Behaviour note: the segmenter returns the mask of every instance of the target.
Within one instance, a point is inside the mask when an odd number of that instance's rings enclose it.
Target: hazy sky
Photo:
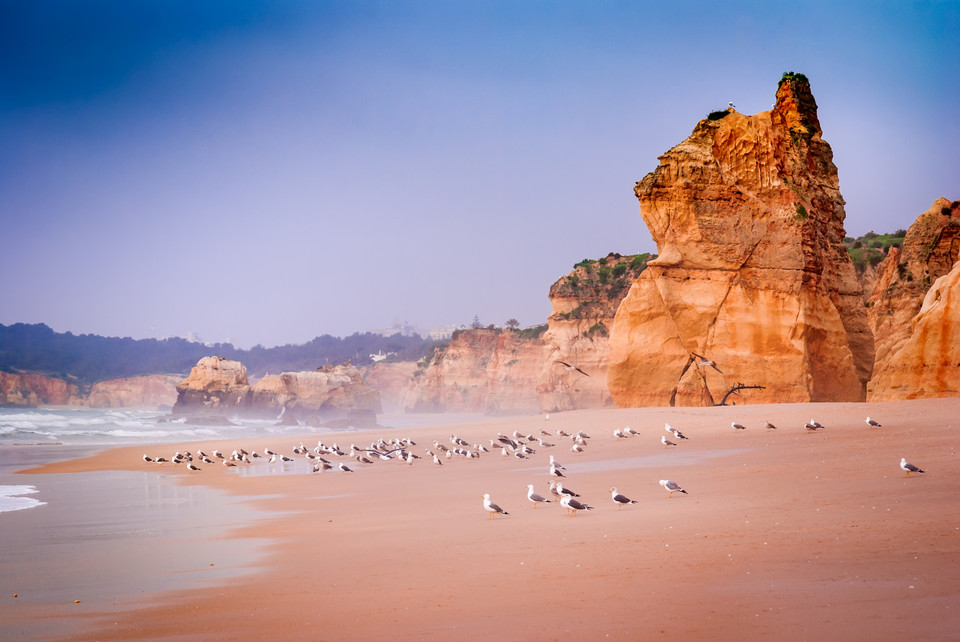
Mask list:
[[[547,289],[580,259],[655,250],[631,189],[657,163],[657,156],[687,137],[699,119],[732,101],[746,114],[768,110],[783,71],[805,72],[811,82],[824,134],[836,157],[850,236],[905,228],[938,197],[960,199],[960,2],[863,1],[779,2],[476,1],[470,2],[96,1],[0,0],[0,324],[45,322],[56,330],[140,338],[195,334],[207,342],[231,339],[238,347],[304,342],[320,334],[343,335],[404,321],[423,327],[518,319],[523,326],[543,323],[550,311]]]

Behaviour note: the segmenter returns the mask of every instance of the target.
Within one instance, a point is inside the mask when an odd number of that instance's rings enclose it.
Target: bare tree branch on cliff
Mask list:
[[[739,394],[739,390],[750,389],[765,389],[765,386],[753,385],[748,385],[738,382],[725,394],[720,403],[716,404],[716,406],[726,406],[728,397],[732,394]]]

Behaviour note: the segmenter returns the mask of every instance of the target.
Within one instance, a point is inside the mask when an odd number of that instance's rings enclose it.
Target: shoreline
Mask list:
[[[363,444],[378,437],[412,437],[422,458],[411,466],[394,461],[354,466],[355,472],[235,474],[221,466],[191,474],[172,466],[144,468],[142,445],[115,448],[23,472],[31,477],[111,470],[156,472],[180,487],[209,486],[265,515],[221,538],[263,541],[263,557],[248,574],[214,586],[153,594],[118,613],[110,605],[82,602],[73,612],[84,622],[70,639],[134,639],[196,636],[235,640],[274,633],[295,639],[371,637],[552,639],[567,637],[633,639],[664,635],[687,638],[733,639],[746,633],[760,638],[801,639],[917,634],[943,638],[960,627],[960,580],[943,571],[960,563],[960,521],[954,501],[960,488],[960,448],[955,433],[960,400],[952,398],[901,402],[585,410],[538,416],[488,418],[469,423],[305,435],[304,439]],[[521,462],[489,452],[478,460],[452,460],[437,468],[422,451],[453,432],[471,443],[514,432],[535,433],[560,429],[592,435],[584,454],[575,454],[555,436],[545,438],[557,444]],[[555,502],[532,509],[524,496],[529,482],[545,496],[549,453],[566,466],[567,484],[595,509],[570,519]],[[301,437],[284,435],[239,440],[191,442],[193,449],[271,448],[288,453]],[[691,438],[668,450],[658,442],[667,421]],[[479,497],[486,492],[511,515],[488,521]],[[2,621],[38,617],[7,599],[0,611]],[[674,478],[690,492],[668,499],[656,480]],[[896,464],[903,455],[928,472],[906,478]],[[611,485],[639,503],[618,509],[609,498]],[[641,436],[616,440],[611,431],[628,424]],[[809,434],[801,426],[813,415],[827,427]],[[874,430],[863,423],[867,413],[885,425]],[[761,428],[767,418],[779,426],[776,431]],[[734,420],[748,426],[743,432],[729,427]]]

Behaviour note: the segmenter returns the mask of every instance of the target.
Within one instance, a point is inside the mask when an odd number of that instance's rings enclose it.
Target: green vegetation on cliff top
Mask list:
[[[885,258],[890,247],[902,247],[907,230],[900,229],[892,233],[880,234],[871,231],[858,238],[846,237],[843,242],[847,247],[854,265],[858,272],[863,272],[867,264],[876,265]]]

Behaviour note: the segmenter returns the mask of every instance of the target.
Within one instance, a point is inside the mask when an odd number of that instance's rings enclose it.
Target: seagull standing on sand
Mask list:
[[[672,446],[676,446],[678,445],[674,442],[667,439],[666,436],[661,436],[660,440],[662,444],[666,447]]]
[[[912,464],[907,462],[905,458],[901,458],[900,464],[900,468],[906,472],[906,476],[909,477],[911,472],[924,473],[925,471]]]
[[[488,511],[489,515],[488,519],[493,519],[497,513],[498,514],[509,515],[509,513],[490,500],[490,494],[483,494],[483,506],[486,511]]]
[[[568,516],[575,516],[578,510],[592,510],[592,507],[589,506],[578,501],[569,495],[565,495],[560,501],[561,505],[568,509]]]
[[[745,430],[745,426],[734,421],[735,422],[731,422],[731,427],[735,429],[736,430]]]
[[[353,470],[347,466],[343,463],[339,463],[338,466],[341,472],[353,473]]]
[[[187,468],[192,471],[200,471],[201,469],[193,464],[188,462],[187,467]]]
[[[678,492],[688,494],[681,486],[674,481],[664,479],[659,481],[659,483],[664,489],[668,491],[668,498],[671,497],[674,492]]]
[[[636,430],[630,427],[631,426],[626,426],[623,430],[623,432],[629,435],[634,436],[639,436],[640,433]]]
[[[619,493],[616,487],[612,487],[610,490],[612,496],[612,500],[617,506],[619,510],[622,505],[627,504],[636,504],[637,502],[628,498],[625,496]]]
[[[556,482],[556,489],[558,494],[561,498],[564,496],[580,497],[579,494],[567,488],[564,488],[561,482]]]
[[[765,427],[769,430],[773,429],[773,430],[777,429],[777,427],[769,421],[765,421]]]
[[[674,428],[669,424],[665,424],[664,430],[679,439],[689,439],[684,435],[678,430]]]
[[[868,416],[869,417],[866,417],[865,421],[869,426],[874,427],[881,427],[880,423],[872,419]]]
[[[549,503],[550,500],[534,492],[534,488],[533,484],[528,484],[527,487],[528,490],[527,495],[528,500],[533,503],[533,507],[535,510],[537,503]]]

